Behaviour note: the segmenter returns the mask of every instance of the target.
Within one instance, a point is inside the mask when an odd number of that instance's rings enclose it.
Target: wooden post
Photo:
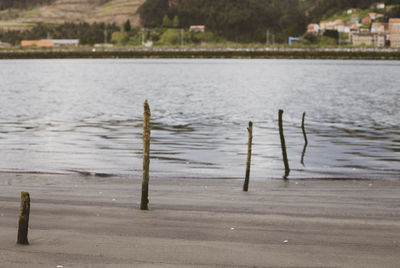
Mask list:
[[[306,113],[304,111],[302,118],[302,123],[301,128],[302,126],[303,135],[305,140],[305,144],[308,144],[308,142],[306,134],[304,125],[305,117]]]
[[[279,112],[279,129],[281,145],[282,150],[283,160],[285,168],[285,172],[284,179],[288,179],[287,178],[290,172],[290,170],[287,155],[285,141],[283,130],[282,115],[284,111],[280,109]]]
[[[143,133],[143,167],[142,188],[142,192],[140,208],[142,210],[148,210],[148,205],[149,201],[148,199],[149,177],[150,152],[150,120],[151,114],[149,105],[147,100],[145,100],[144,105],[144,110]]]
[[[29,245],[28,238],[29,216],[30,210],[30,197],[28,192],[21,192],[21,200],[19,218],[18,233],[17,244],[25,245]]]
[[[306,150],[306,148],[308,144],[308,142],[306,134],[304,125],[305,117],[306,113],[304,111],[302,118],[302,124],[301,126],[305,142],[302,154],[301,161],[301,163],[304,167],[304,158]]]
[[[248,133],[248,148],[247,157],[246,168],[245,181],[243,187],[243,191],[248,191],[249,180],[250,176],[251,157],[252,151],[252,140],[253,136],[252,135],[252,130],[253,124],[250,120],[249,125],[248,129],[247,127]]]

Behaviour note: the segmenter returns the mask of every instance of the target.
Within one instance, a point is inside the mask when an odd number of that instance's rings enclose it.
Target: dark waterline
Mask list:
[[[284,129],[291,172],[289,178],[361,178],[400,179],[400,135],[399,89],[400,61],[248,60],[12,60],[0,61],[1,98],[0,103],[0,172],[75,173],[85,175],[140,175],[141,169],[143,100],[148,99],[152,110],[151,174],[162,177],[231,178],[244,178],[247,147],[247,124],[250,119],[254,122],[251,179],[281,178],[284,173],[278,130],[278,109],[284,109]],[[308,142],[302,165],[301,161],[304,148],[304,140],[301,124],[303,111],[307,113],[305,124]]]

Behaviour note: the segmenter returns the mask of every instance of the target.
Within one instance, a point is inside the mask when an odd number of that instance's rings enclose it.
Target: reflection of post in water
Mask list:
[[[304,111],[302,118],[302,123],[301,127],[303,132],[303,137],[304,135],[305,142],[301,158],[301,163],[304,167],[304,158],[306,150],[308,143],[307,136],[305,130],[304,124],[305,118],[306,113]]]
[[[283,126],[282,119],[283,110],[280,109],[279,112],[279,129],[281,145],[282,150],[283,160],[285,168],[285,173],[283,178],[286,179],[288,178],[290,171],[287,155],[285,141],[283,130]]]

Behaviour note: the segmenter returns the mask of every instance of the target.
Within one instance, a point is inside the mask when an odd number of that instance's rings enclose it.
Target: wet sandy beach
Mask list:
[[[150,211],[139,211],[141,178],[81,176],[1,174],[0,179],[0,267],[257,267],[398,267],[400,260],[400,182],[383,180],[310,180],[282,181],[278,180],[250,181],[249,193],[242,192],[242,180],[174,179],[150,178]],[[30,246],[16,246],[18,213],[21,191],[29,191],[31,198],[31,211],[29,237]]]

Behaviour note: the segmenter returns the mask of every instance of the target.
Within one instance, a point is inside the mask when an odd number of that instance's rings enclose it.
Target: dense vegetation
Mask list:
[[[176,17],[179,19],[179,27],[187,28],[189,25],[202,24],[206,26],[208,30],[231,41],[240,42],[266,42],[267,29],[277,42],[284,42],[291,35],[302,35],[304,32],[308,23],[314,21],[318,21],[346,8],[366,8],[377,2],[377,0],[217,0],[148,0],[138,9],[143,26],[151,28],[163,26],[163,19],[166,16],[171,20]],[[400,4],[400,0],[385,0],[385,4]]]
[[[309,8],[309,18],[314,21],[318,21],[324,17],[328,17],[343,10],[350,8],[354,8],[363,9],[369,8],[373,4],[379,2],[385,3],[387,5],[393,5],[400,4],[400,0],[388,0],[384,1],[380,0],[306,0],[304,6],[305,8]]]
[[[0,10],[8,9],[11,8],[26,9],[37,5],[48,4],[49,4],[55,1],[56,0],[0,0]]]
[[[150,27],[161,26],[163,18],[166,14],[171,20],[175,17],[179,17],[180,27],[186,28],[190,25],[198,24],[202,24],[206,25],[207,29],[230,40],[238,42],[248,42],[253,41],[265,42],[266,34],[267,29],[276,37],[277,41],[285,39],[288,34],[299,34],[303,33],[306,26],[307,20],[304,14],[300,10],[299,1],[289,0],[180,0],[174,1],[162,0],[147,0],[138,10],[141,17],[142,23],[145,27]]]
[[[77,24],[71,23],[63,23],[65,24],[57,25],[39,24],[28,30],[22,31],[14,31],[0,32],[0,40],[14,45],[19,44],[20,41],[26,39],[45,39],[49,37],[55,39],[79,39],[81,44],[88,44],[103,43],[105,40],[105,29],[107,32],[107,41],[111,41],[111,32],[119,31],[119,27],[115,24],[93,23],[94,24],[82,23]]]
[[[371,8],[372,3],[383,2],[388,5],[397,5],[385,14],[385,20],[391,17],[400,17],[400,0],[146,0],[138,10],[142,24],[146,28],[144,32],[139,28],[133,27],[128,19],[120,28],[116,24],[90,23],[66,23],[58,25],[39,24],[28,30],[22,31],[0,31],[0,40],[17,46],[22,39],[44,39],[49,36],[56,39],[61,38],[79,39],[81,44],[87,44],[104,43],[106,30],[106,41],[122,45],[142,46],[142,42],[152,41],[154,45],[169,46],[183,43],[187,45],[205,43],[229,42],[248,43],[265,43],[267,39],[276,43],[287,43],[287,36],[302,36],[308,23],[316,22],[342,12],[348,8]],[[38,5],[51,3],[56,0],[0,0],[0,9],[12,8],[25,9]],[[308,35],[303,36],[304,45],[311,44],[320,44],[324,46],[335,46],[337,42],[337,32],[319,37]],[[188,31],[189,25],[206,25],[206,33],[194,33]]]

